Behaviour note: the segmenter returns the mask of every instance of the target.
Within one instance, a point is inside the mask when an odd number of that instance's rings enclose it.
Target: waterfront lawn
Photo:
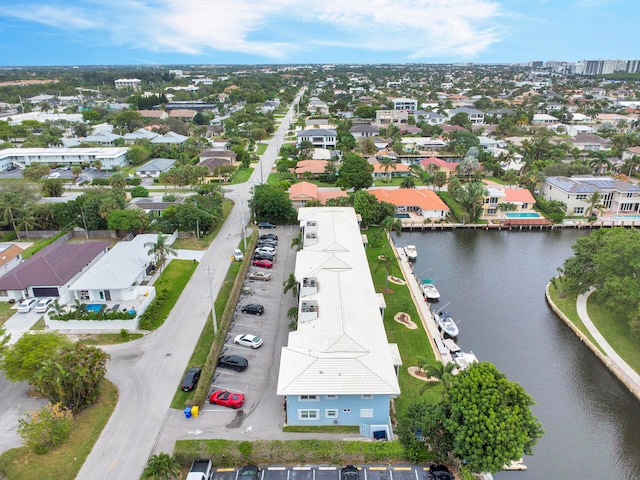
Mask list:
[[[562,297],[559,296],[558,291],[553,285],[548,286],[551,299],[555,304],[574,325],[604,354],[604,352],[587,329],[578,316],[576,304],[577,300],[577,296],[572,294],[566,294]]]
[[[396,408],[398,413],[403,413],[410,404],[425,400],[431,402],[440,401],[441,389],[439,383],[429,383],[421,394],[426,382],[416,379],[408,373],[408,367],[423,364],[435,363],[435,356],[428,339],[407,285],[399,285],[389,282],[388,287],[393,293],[384,294],[386,305],[384,323],[387,336],[389,342],[398,344],[403,363],[399,373],[399,381],[402,394],[395,401]],[[381,247],[368,245],[366,251],[369,264],[376,291],[383,292],[387,285],[386,278],[386,270],[383,263],[377,258],[381,255],[394,256],[389,242],[385,240]],[[399,312],[406,312],[419,327],[415,330],[411,330],[395,321],[394,316]],[[380,227],[371,227],[365,232],[370,242],[378,235]],[[395,261],[390,274],[400,278],[404,278],[398,265]]]
[[[637,347],[637,339],[631,335],[628,320],[624,317],[612,316],[605,306],[598,303],[592,294],[588,299],[587,304],[589,316],[600,332],[615,351],[638,373],[640,373],[640,351]]]

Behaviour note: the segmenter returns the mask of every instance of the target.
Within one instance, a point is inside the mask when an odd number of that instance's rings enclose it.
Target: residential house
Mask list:
[[[193,121],[193,119],[197,113],[197,110],[186,109],[173,109],[169,111],[169,118],[173,118],[185,121]]]
[[[92,165],[99,160],[104,170],[111,170],[117,167],[123,167],[129,163],[126,157],[129,148],[123,147],[91,147],[89,148],[12,148],[0,150],[0,171],[5,171],[12,164],[23,168],[28,165],[36,163],[42,164],[75,165]]]
[[[435,157],[430,157],[420,161],[420,163],[425,170],[431,173],[435,173],[437,171],[442,171],[446,173],[448,179],[457,174],[457,167],[459,164],[459,162],[448,162],[442,159]]]
[[[96,143],[105,146],[115,146],[117,140],[122,139],[122,136],[106,131],[98,131],[92,135],[85,137],[83,141],[89,143]]]
[[[402,110],[376,110],[376,116],[375,125],[379,128],[386,128],[392,125],[398,126],[407,124],[409,115],[408,111]]]
[[[449,120],[459,113],[466,113],[472,125],[482,125],[484,122],[484,113],[480,110],[468,107],[461,107],[452,109],[448,113],[448,118]]]
[[[605,176],[577,175],[572,177],[552,176],[546,178],[541,186],[541,194],[548,200],[557,200],[563,202],[567,205],[567,215],[586,215],[591,204],[590,198],[593,193],[597,192],[602,196],[598,203],[603,205],[603,211],[616,214],[623,213],[640,213],[640,187],[633,184]]]
[[[329,148],[333,147],[335,148],[337,140],[337,132],[333,129],[308,129],[297,132],[297,145],[304,141],[310,141],[315,147],[324,148]]]
[[[307,202],[312,201],[318,201],[318,186],[312,183],[303,181],[291,185],[289,192],[289,197],[294,208],[299,208],[304,207]]]
[[[136,300],[141,294],[139,287],[150,279],[155,268],[153,256],[148,253],[149,247],[145,244],[157,242],[157,234],[143,234],[135,237],[130,241],[122,241],[114,246],[93,265],[69,285],[69,292],[71,297],[81,301],[99,302]],[[166,244],[172,244],[177,235],[177,231],[173,236],[169,236],[166,240]],[[147,291],[149,287],[145,286],[143,290]]]
[[[115,80],[115,89],[128,89],[136,91],[140,90],[142,81],[139,79],[134,78],[132,79],[119,79]]]
[[[235,152],[228,150],[207,150],[200,153],[199,158],[199,165],[207,167],[210,175],[216,175],[216,170],[222,167],[233,166],[237,166],[237,155]]]
[[[411,212],[423,218],[436,219],[445,218],[451,209],[443,202],[433,190],[423,188],[417,189],[380,189],[372,188],[367,191],[376,197],[379,201],[383,201],[394,205],[396,209],[396,213],[407,213]]]
[[[169,116],[167,111],[165,110],[139,110],[140,115],[144,118],[151,118],[159,120],[165,120],[170,117]]]
[[[167,144],[178,145],[184,143],[188,137],[171,131],[163,135],[160,135],[152,139],[150,143],[157,144]]]
[[[176,160],[163,158],[156,158],[147,162],[141,166],[136,169],[136,174],[139,176],[158,178],[161,173],[169,171],[173,166],[176,162]]]
[[[532,211],[535,204],[535,199],[529,190],[525,189],[507,188],[503,188],[491,186],[487,188],[487,193],[484,197],[483,202],[483,218],[489,218],[501,214],[501,209],[499,205],[505,203],[512,203],[516,208],[513,212],[521,212]]]
[[[88,242],[79,244],[53,243],[18,265],[0,278],[0,300],[19,300],[23,298],[38,297],[56,297],[60,298],[61,303],[65,303],[69,296],[68,290],[71,283],[85,272],[106,253],[110,243],[102,242]]]
[[[379,129],[376,126],[368,124],[358,124],[350,128],[349,133],[357,139],[362,138],[376,137],[379,133]]]
[[[177,197],[175,201],[169,202],[161,201],[161,198],[133,198],[129,203],[128,208],[135,208],[143,210],[149,215],[155,217],[160,217],[167,208],[183,203],[186,197]]]
[[[325,160],[314,160],[309,159],[298,161],[296,167],[292,170],[295,175],[297,179],[310,178],[316,178],[324,173],[327,166],[329,162]]]
[[[409,111],[413,111],[417,110],[417,100],[408,98],[394,98],[392,100],[393,106],[393,110]]]
[[[154,138],[158,136],[158,133],[148,130],[144,128],[140,128],[132,132],[128,133],[123,136],[125,144],[134,144],[138,140],[146,140],[150,141]]]
[[[637,147],[630,147],[625,150],[622,154],[621,158],[623,162],[635,156],[640,157],[640,147],[636,146]]]
[[[444,124],[447,118],[443,115],[432,111],[417,110],[413,112],[413,113],[417,123],[423,121],[430,125],[440,125]]]
[[[588,151],[592,151],[609,150],[612,144],[611,140],[603,138],[597,135],[588,133],[582,133],[576,135],[571,142],[574,146],[580,150]]]
[[[548,114],[534,114],[532,121],[532,125],[547,125],[559,123],[559,119],[558,118]]]
[[[23,249],[17,245],[13,244],[0,244],[0,277],[6,274],[14,268],[18,266],[23,260],[22,253]]]
[[[283,397],[288,425],[359,425],[361,433],[372,438],[382,436],[392,440],[392,431],[390,413],[392,399],[400,394],[396,370],[402,364],[397,346],[388,343],[383,323],[384,300],[376,292],[371,278],[357,217],[353,208],[300,208],[298,215],[302,233],[303,247],[297,254],[294,275],[298,284],[298,324],[296,330],[289,333],[287,344],[282,350],[276,393]]]

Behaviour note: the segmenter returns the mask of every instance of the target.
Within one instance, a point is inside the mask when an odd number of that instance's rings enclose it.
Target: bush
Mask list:
[[[144,187],[140,186],[136,186],[131,190],[131,194],[132,198],[145,198],[149,197],[149,190]]]
[[[91,185],[96,186],[108,186],[109,184],[109,182],[108,178],[93,178]]]
[[[138,324],[138,328],[144,330],[150,330],[152,327],[152,322],[155,316],[157,316],[163,302],[167,299],[168,293],[167,289],[162,289],[157,291],[156,297],[154,299],[149,305],[145,311],[140,318]]]
[[[17,239],[17,235],[15,231],[11,231],[4,233],[1,238],[2,238],[2,241],[12,241],[16,239]]]
[[[132,177],[134,178],[128,177],[126,179],[126,184],[129,185],[133,186],[137,186],[141,185],[141,179],[137,177]]]
[[[23,439],[28,447],[36,454],[45,454],[52,448],[63,443],[68,436],[73,425],[73,414],[59,403],[53,404],[49,403],[39,411],[31,411],[26,414],[26,418],[19,418],[18,433]]]

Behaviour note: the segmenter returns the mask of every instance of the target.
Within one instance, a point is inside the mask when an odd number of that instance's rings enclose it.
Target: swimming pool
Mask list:
[[[640,220],[640,215],[613,215],[611,218],[614,220],[621,220],[636,221]]]
[[[535,212],[521,212],[519,213],[506,213],[506,217],[509,218],[540,218],[539,214]]]
[[[395,218],[401,218],[406,219],[410,218],[410,215],[407,213],[399,213],[395,215]]]
[[[90,304],[85,305],[85,306],[88,311],[94,312],[98,312],[102,310],[105,306],[104,304],[92,304],[94,303]]]

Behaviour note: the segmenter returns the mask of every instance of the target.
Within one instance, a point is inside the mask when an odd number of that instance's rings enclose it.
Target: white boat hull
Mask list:
[[[413,245],[408,245],[403,248],[407,257],[410,261],[416,260],[417,258],[417,250],[415,246]]]

